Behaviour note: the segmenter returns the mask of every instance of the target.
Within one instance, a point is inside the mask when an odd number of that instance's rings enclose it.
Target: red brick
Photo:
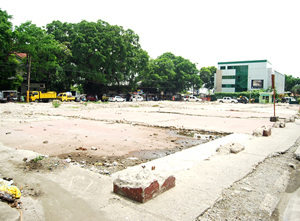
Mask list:
[[[266,128],[268,129],[264,129],[263,132],[263,136],[270,136],[271,134],[271,128]]]
[[[162,190],[163,192],[170,189],[170,188],[175,187],[175,177],[173,176],[171,176],[167,178],[161,188],[161,192]]]
[[[133,188],[129,186],[128,187],[124,186],[123,187],[119,187],[117,182],[114,182],[114,193],[116,193],[123,196],[139,202],[144,203],[151,199],[175,186],[175,180],[176,180],[174,176],[169,176],[164,182],[161,186],[159,184],[157,180],[154,180],[150,185],[145,188],[141,187],[137,188]]]

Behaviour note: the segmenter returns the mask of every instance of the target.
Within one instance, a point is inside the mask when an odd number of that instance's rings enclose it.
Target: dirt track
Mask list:
[[[11,103],[1,104],[0,109],[1,123],[0,131],[2,144],[16,149],[31,150],[45,156],[56,156],[62,159],[70,159],[73,163],[80,164],[85,167],[90,167],[96,164],[98,169],[109,174],[128,167],[171,154],[182,150],[234,132],[251,134],[257,128],[274,124],[269,121],[271,105],[249,104],[221,104],[214,102],[205,103],[177,102],[163,102],[137,102],[115,103],[78,103],[74,102],[64,103],[58,108],[54,108],[51,103]],[[293,115],[296,107],[281,103],[277,108],[281,118],[287,118]]]

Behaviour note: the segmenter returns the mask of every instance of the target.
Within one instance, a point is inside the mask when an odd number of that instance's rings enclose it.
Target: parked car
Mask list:
[[[86,101],[98,101],[97,97],[94,95],[87,95],[86,97]]]
[[[223,103],[238,103],[237,99],[233,99],[230,97],[223,97],[223,99],[217,99],[218,102]]]
[[[183,99],[185,101],[198,102],[203,100],[201,99],[196,97],[196,96],[191,95],[189,96],[184,96]]]
[[[132,95],[130,99],[132,101],[143,101],[144,100],[142,96],[138,95]]]
[[[293,104],[297,104],[297,100],[293,97],[283,97],[282,99],[282,103],[288,103]]]
[[[249,103],[249,99],[245,96],[241,96],[241,97],[237,99],[238,103],[245,103],[243,104]]]
[[[113,102],[124,102],[127,100],[125,99],[120,96],[115,96],[113,97],[109,97],[108,101]]]

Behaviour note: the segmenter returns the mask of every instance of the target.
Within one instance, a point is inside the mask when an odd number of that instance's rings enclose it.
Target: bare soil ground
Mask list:
[[[111,108],[110,112],[114,112],[113,117],[121,115],[120,105],[124,108],[131,104],[97,104],[93,103],[86,106],[79,103],[73,103],[64,104],[58,108],[53,108],[51,103],[13,104],[14,103],[2,104],[1,121],[0,133],[3,134],[1,141],[4,145],[17,149],[30,150],[39,153],[37,156],[56,157],[61,160],[57,163],[49,164],[48,160],[30,161],[26,161],[26,166],[27,170],[34,170],[55,169],[64,162],[68,162],[100,173],[109,175],[114,172],[177,152],[190,147],[198,145],[228,134],[223,132],[196,130],[188,130],[184,128],[164,127],[154,127],[142,123],[136,124],[118,120],[110,120],[106,118],[98,118],[89,116],[89,111],[99,110],[99,115],[101,115],[101,111]],[[83,114],[78,116],[79,113]]]
[[[261,127],[269,122],[270,112],[266,110],[273,107],[269,105],[250,105],[238,104],[222,105],[215,103],[192,103],[170,102],[113,103],[107,104],[88,103],[88,105],[73,102],[63,104],[58,108],[52,107],[51,103],[42,103],[22,104],[18,103],[0,104],[0,134],[3,145],[16,149],[31,150],[37,153],[34,159],[24,159],[17,166],[26,173],[53,173],[74,164],[97,173],[108,175],[120,170],[177,152],[182,150],[240,130],[244,133],[252,133],[253,129]],[[280,197],[288,185],[290,171],[292,175],[289,188],[299,188],[299,181],[296,177],[299,170],[299,162],[295,160],[291,148],[289,152],[271,156],[253,170],[248,176],[233,184],[231,188],[224,190],[222,198],[210,209],[206,211],[196,219],[201,220],[267,220],[271,219],[276,220],[276,213],[271,217],[276,205],[269,205],[268,201],[273,197]],[[23,196],[40,197],[43,193],[40,187],[28,183],[22,186]],[[298,106],[280,105],[277,110],[282,116],[287,118],[293,116]],[[265,208],[270,208],[268,213],[260,212],[268,210]],[[294,148],[299,146],[299,139]]]

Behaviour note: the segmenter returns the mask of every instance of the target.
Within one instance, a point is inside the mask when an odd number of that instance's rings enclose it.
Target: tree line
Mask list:
[[[290,92],[294,94],[294,95],[298,94],[299,96],[300,92],[300,78],[298,77],[296,78],[291,75],[285,75],[285,90],[286,92]]]
[[[90,22],[84,20],[78,23],[70,23],[58,21],[53,21],[44,28],[38,27],[29,21],[14,27],[10,21],[13,17],[6,12],[0,9],[0,18],[1,22],[0,31],[0,70],[1,74],[0,81],[0,88],[7,89],[17,89],[21,84],[24,78],[30,71],[30,80],[34,82],[46,82],[46,90],[65,91],[76,85],[84,92],[95,92],[112,88],[119,92],[128,92],[143,88],[157,92],[161,91],[175,93],[187,91],[189,88],[198,89],[204,84],[209,89],[213,88],[213,76],[216,71],[215,67],[205,67],[198,70],[195,63],[180,56],[176,56],[170,52],[165,53],[153,60],[139,43],[139,36],[131,29],[125,30],[122,26],[112,25],[104,21]],[[25,58],[19,58],[15,52],[27,54]]]

